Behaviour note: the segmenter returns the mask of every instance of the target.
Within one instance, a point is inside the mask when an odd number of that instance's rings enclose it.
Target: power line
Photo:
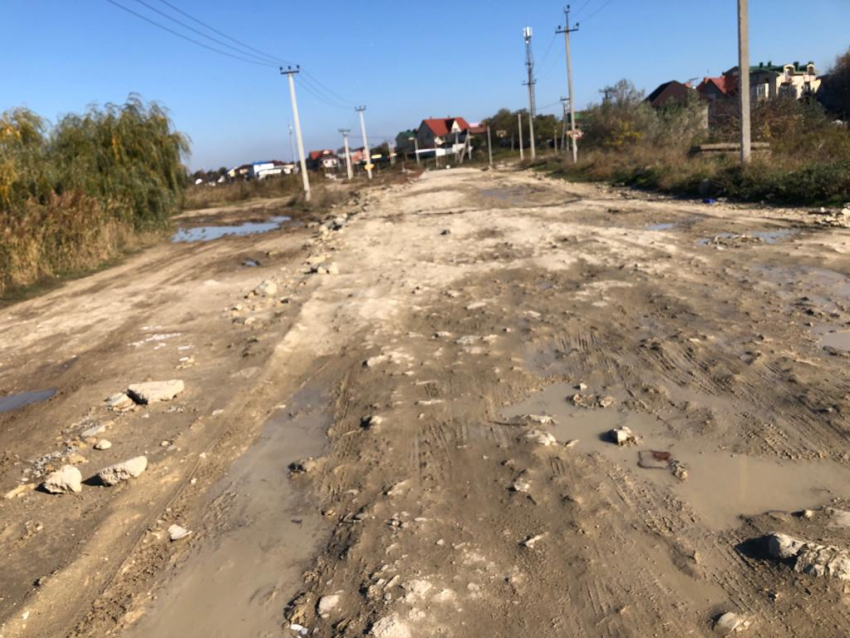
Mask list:
[[[262,62],[270,62],[257,57],[255,54],[247,53],[223,41],[210,36],[199,30],[173,17],[142,0],[134,0],[139,4],[194,33],[215,43],[232,50],[238,54],[252,58]]]
[[[259,66],[270,67],[275,67],[275,65],[241,57],[228,52],[221,50],[189,37],[174,30],[120,4],[114,0],[105,0],[109,3],[133,15],[138,18],[147,22],[182,39],[222,55],[248,63]]]
[[[602,11],[609,5],[614,1],[612,0],[607,0],[603,5],[590,15],[581,21],[586,23],[586,22],[594,17]]]
[[[576,11],[575,14],[578,18],[582,10],[590,4],[593,0],[585,0]]]
[[[246,44],[222,32],[194,17],[166,0],[159,0],[159,1],[177,12],[217,34],[249,50],[259,54],[277,63],[287,64],[291,64],[290,62]]]

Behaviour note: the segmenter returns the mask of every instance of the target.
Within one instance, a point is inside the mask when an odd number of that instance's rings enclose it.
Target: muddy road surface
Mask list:
[[[370,188],[342,204],[293,222],[281,201],[184,216],[178,242],[156,247],[114,268],[0,311],[0,440],[2,447],[0,518],[0,636],[150,637],[373,636],[378,638],[526,636],[683,637],[738,632],[757,637],[836,637],[849,635],[850,447],[847,434],[850,405],[850,233],[838,222],[801,211],[692,203],[546,179],[524,171],[463,169],[428,173],[407,183]],[[142,456],[144,471],[100,470]],[[776,532],[807,543],[778,542]],[[138,383],[182,381],[152,388]]]

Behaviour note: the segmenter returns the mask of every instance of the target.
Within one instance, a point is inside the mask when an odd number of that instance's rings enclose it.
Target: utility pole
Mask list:
[[[493,163],[492,147],[491,134],[491,130],[488,124],[487,129],[488,148],[489,162],[490,167],[492,167]]]
[[[372,179],[372,160],[366,132],[365,119],[364,115],[366,108],[365,106],[361,106],[354,109],[359,113],[361,126],[361,131],[364,147],[364,152],[366,160],[366,168],[369,181]]]
[[[345,156],[347,175],[349,181],[353,179],[353,172],[352,168],[350,155],[349,142],[348,137],[351,129],[339,129],[339,132],[343,135],[344,139],[344,146]]]
[[[519,139],[520,157],[521,161],[524,161],[524,152],[522,130],[522,117],[521,112],[518,112],[518,125]]]
[[[573,85],[571,61],[570,33],[579,31],[579,25],[577,22],[574,29],[570,27],[570,6],[568,5],[565,10],[565,25],[562,29],[560,26],[556,32],[559,34],[563,33],[565,37],[565,42],[567,66],[568,93],[568,97],[570,104],[570,132],[573,163],[577,162],[578,156],[575,115]]]
[[[290,66],[285,70],[282,66],[280,70],[281,75],[287,75],[290,90],[294,121],[296,132],[303,185],[305,196],[305,200],[309,202],[311,197],[309,178],[307,171],[301,128],[295,89],[294,75],[300,72],[300,66],[293,70]]]
[[[567,149],[567,142],[568,138],[567,133],[568,111],[568,106],[569,100],[566,98],[561,98],[563,109],[563,120],[561,140],[562,149]]]
[[[750,71],[748,0],[738,0],[738,30],[739,52],[739,80],[741,128],[741,161],[743,165],[749,163],[751,158],[751,118]]]
[[[523,83],[528,86],[529,94],[529,113],[530,151],[532,160],[536,159],[536,148],[534,130],[534,119],[536,112],[535,96],[534,61],[531,45],[533,33],[531,27],[526,27],[523,31],[523,35],[526,47],[526,63],[528,75],[527,83]]]
[[[414,143],[415,155],[417,165],[420,165],[419,147],[418,143],[418,139],[415,135],[409,138]]]

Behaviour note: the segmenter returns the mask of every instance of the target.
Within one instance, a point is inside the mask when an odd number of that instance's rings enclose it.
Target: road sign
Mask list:
[[[568,135],[571,139],[575,139],[576,140],[582,139],[583,135],[583,131],[579,130],[574,130],[576,131],[568,131]]]

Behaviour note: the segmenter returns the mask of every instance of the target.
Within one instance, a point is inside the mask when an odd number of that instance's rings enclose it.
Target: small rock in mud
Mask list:
[[[413,635],[409,626],[399,618],[398,614],[392,614],[378,620],[372,627],[369,634],[375,638],[412,638]]]
[[[136,402],[143,405],[172,400],[184,390],[184,382],[181,380],[170,380],[166,381],[147,382],[130,385],[126,393]]]
[[[556,438],[550,433],[537,430],[533,430],[525,434],[526,439],[544,447],[552,446],[557,444]]]
[[[519,477],[511,486],[511,490],[515,492],[522,493],[527,493],[530,491],[531,485],[524,477]]]
[[[318,469],[319,464],[315,459],[310,458],[294,462],[289,465],[289,469],[292,474],[303,474],[310,473]]]
[[[101,451],[110,449],[112,447],[112,443],[106,439],[101,439],[94,445],[94,449]]]
[[[470,311],[480,309],[486,306],[486,302],[482,301],[477,301],[479,302],[473,302],[469,304],[464,308],[468,311]]]
[[[174,524],[168,527],[168,532],[169,540],[173,542],[178,541],[190,535],[192,532],[178,525]]]
[[[597,405],[601,408],[607,408],[614,404],[614,398],[610,396],[603,396],[597,400]]]
[[[278,287],[276,283],[270,280],[266,280],[262,282],[254,289],[253,293],[258,296],[270,297],[275,295],[278,291]]]
[[[384,418],[378,415],[371,415],[364,418],[361,422],[361,426],[365,428],[370,429],[375,428],[379,426],[384,422]]]
[[[326,595],[319,599],[317,606],[317,613],[323,618],[327,618],[330,614],[340,603],[340,594],[332,594],[330,595]]]
[[[45,480],[42,486],[46,491],[52,494],[77,493],[81,492],[82,488],[82,476],[80,471],[72,465],[66,465],[58,470],[51,473]]]
[[[614,429],[609,432],[609,440],[614,443],[620,446],[624,446],[638,443],[638,436],[629,428],[625,426],[621,428]]]
[[[519,544],[522,546],[531,549],[544,538],[545,538],[545,534],[539,534],[534,536],[533,536],[526,539]]]
[[[677,461],[673,461],[670,466],[670,470],[674,477],[680,481],[684,481],[688,479],[689,473],[687,469],[681,462]]]
[[[551,425],[556,425],[556,421],[553,417],[546,415],[521,415],[516,418],[517,422],[524,424],[531,424],[544,426]]]
[[[106,426],[102,424],[98,424],[90,427],[86,429],[80,433],[80,438],[87,439],[91,437],[95,437],[106,430]]]
[[[118,464],[113,465],[103,469],[97,475],[103,484],[107,486],[113,486],[123,481],[140,476],[145,470],[147,466],[147,458],[144,456],[139,456]]]
[[[126,394],[121,392],[112,395],[106,399],[107,408],[116,412],[123,412],[131,409],[135,406],[135,402]]]
[[[726,612],[717,619],[714,626],[714,631],[720,635],[729,635],[742,632],[751,626],[751,621],[745,619],[733,612]]]
[[[780,560],[794,560],[794,571],[817,577],[834,577],[845,581],[850,580],[850,554],[846,549],[830,546],[826,546],[794,538],[783,533],[773,533],[767,537],[767,545],[770,556]]]

